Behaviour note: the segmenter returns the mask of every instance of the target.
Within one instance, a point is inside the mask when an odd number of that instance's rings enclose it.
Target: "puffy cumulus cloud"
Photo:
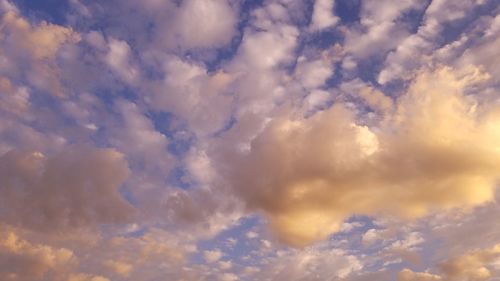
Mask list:
[[[209,251],[204,251],[203,255],[205,259],[208,263],[213,263],[217,261],[221,258],[223,254],[220,250],[216,249],[217,250]]]
[[[313,31],[315,31],[334,26],[338,21],[338,17],[334,16],[333,13],[335,2],[335,0],[316,0],[314,4],[312,19],[309,28]]]
[[[169,0],[165,1],[153,0],[148,0],[140,3],[135,1],[111,1],[99,4],[88,2],[87,10],[95,16],[90,20],[98,23],[103,11],[114,20],[114,24],[102,26],[105,33],[128,42],[133,42],[149,51],[154,50],[162,53],[166,51],[181,52],[207,50],[227,46],[238,32],[237,28],[239,11],[239,1],[217,0],[193,0],[179,1]],[[90,19],[84,19],[87,23]]]
[[[500,244],[488,249],[473,251],[466,254],[449,260],[439,265],[441,270],[448,279],[453,280],[488,280],[494,276],[491,270],[487,268],[488,264],[496,260],[500,257]],[[495,271],[495,275],[500,272]]]
[[[294,49],[297,43],[298,31],[296,27],[290,25],[282,24],[266,26],[264,21],[264,31],[260,30],[256,31],[247,31],[241,44],[239,58],[243,64],[242,67],[262,70],[268,68],[272,68],[277,66],[281,63],[285,63],[294,59],[293,54]]]
[[[231,93],[235,93],[232,118],[235,122],[228,133],[233,136],[232,142],[245,147],[248,143],[262,127],[278,103],[289,97],[303,94],[298,83],[294,82],[287,68],[293,66],[296,61],[296,52],[299,46],[300,30],[293,24],[291,16],[297,8],[298,2],[290,1],[275,2],[269,1],[251,12],[251,21],[245,29],[242,40],[233,59],[224,66],[224,70],[229,74],[236,74],[235,79],[229,88]],[[322,70],[317,77],[310,77],[311,84],[318,85],[327,71]],[[302,80],[302,74],[297,74],[297,81]],[[287,94],[288,86],[293,89]],[[329,63],[325,61],[326,69]]]
[[[297,79],[304,87],[308,89],[315,88],[323,86],[326,81],[329,77],[333,75],[334,70],[332,66],[330,61],[324,58],[313,60],[309,60],[304,57],[299,57],[296,69],[295,68],[296,73],[295,74]]]
[[[360,260],[354,256],[347,253],[341,250],[335,249],[312,248],[302,251],[279,252],[276,256],[265,258],[260,266],[260,270],[255,272],[249,271],[250,280],[287,280],[296,281],[307,280],[316,281],[328,279],[335,280],[342,280],[350,275],[354,272],[361,270],[363,266]]]
[[[30,94],[28,89],[25,87],[15,87],[8,78],[0,76],[0,108],[2,111],[11,113],[17,115],[21,115],[28,110],[30,104],[29,101]]]
[[[485,5],[487,1],[466,0],[454,1],[456,2],[440,1],[432,1],[425,11],[422,21],[419,26],[417,32],[403,38],[394,50],[390,52],[385,61],[382,70],[379,72],[377,80],[381,85],[397,79],[401,79],[408,80],[412,79],[416,69],[422,65],[436,59],[434,52],[439,48],[439,43],[446,40],[444,33],[451,26],[455,23],[469,19],[468,25],[472,25],[476,22],[470,18],[478,16],[473,11]],[[472,44],[477,44],[477,41]],[[453,61],[448,62],[453,63]]]
[[[456,280],[471,281],[490,280],[500,272],[492,264],[500,258],[500,245],[497,245],[490,248],[478,250],[474,250],[457,257],[450,258],[450,259],[439,264],[438,268],[441,273],[442,274],[438,275],[428,273],[414,272],[408,269],[402,270],[398,275],[398,281],[422,281],[435,280],[454,281]]]
[[[48,23],[44,21],[37,24],[32,24],[18,14],[15,9],[10,9],[3,14],[1,19],[0,44],[0,71],[3,75],[26,79],[32,85],[39,89],[45,90],[59,96],[63,96],[63,87],[60,80],[59,69],[55,60],[56,56],[63,45],[77,43],[80,39],[79,34],[70,28]]]
[[[55,232],[102,223],[114,223],[125,222],[133,212],[133,208],[123,199],[118,190],[120,186],[127,178],[129,171],[123,155],[111,149],[96,149],[88,147],[73,147],[51,156],[45,156],[41,153],[17,150],[9,151],[0,157],[0,192],[1,196],[0,219],[11,224],[44,231]]]
[[[55,248],[41,244],[34,244],[19,237],[15,232],[7,231],[0,231],[0,278],[7,281],[50,280],[60,280],[78,264],[77,260],[74,254],[71,250],[64,248]]]
[[[131,162],[138,166],[135,172],[143,171],[149,175],[151,180],[160,173],[168,173],[174,162],[172,156],[168,153],[167,148],[169,141],[167,137],[156,129],[151,119],[146,116],[137,104],[126,100],[120,100],[115,103],[115,107],[121,118],[116,127],[110,126],[111,133],[110,140],[114,147],[126,155]]]
[[[236,32],[237,16],[237,8],[231,5],[230,1],[224,0],[188,0],[182,2],[176,14],[176,18],[173,24],[175,26],[173,31],[175,41],[180,41],[180,45],[190,48],[218,47],[228,44]]]
[[[92,246],[81,250],[85,257],[81,262],[82,267],[91,268],[112,280],[160,280],[167,276],[175,280],[181,280],[186,277],[186,280],[199,280],[194,278],[190,279],[190,276],[198,276],[200,272],[196,270],[189,271],[187,262],[189,255],[197,251],[195,243],[191,238],[189,234],[185,235],[177,235],[174,233],[155,228],[150,228],[142,234],[124,235],[114,235],[108,238],[102,239]]]
[[[2,20],[3,29],[1,38],[4,44],[7,43],[9,48],[19,51],[19,49],[23,50],[32,55],[36,59],[44,59],[53,58],[62,44],[70,42],[75,42],[80,39],[79,35],[70,28],[65,27],[45,22],[42,22],[38,25],[32,25],[26,20],[13,11],[8,11],[3,15]]]
[[[244,216],[244,212],[240,202],[231,194],[225,194],[214,188],[213,189],[203,185],[200,189],[185,190],[177,190],[170,193],[164,200],[160,208],[165,211],[166,216],[176,225],[176,228],[189,232],[191,236],[200,238],[209,239],[237,224],[240,219]]]
[[[177,57],[169,56],[164,59],[164,67],[165,75],[163,81],[152,86],[152,90],[153,94],[150,99],[151,105],[156,110],[168,111],[175,114],[181,119],[187,121],[189,126],[197,135],[204,136],[208,134],[212,134],[223,128],[230,117],[232,108],[233,97],[228,92],[228,88],[231,82],[235,79],[235,75],[220,71],[210,74],[207,71],[204,67],[198,64],[183,60]]]
[[[395,214],[408,218],[420,217],[436,209],[478,205],[493,199],[496,182],[499,176],[499,151],[498,106],[480,105],[480,97],[468,96],[464,94],[467,88],[484,81],[489,78],[474,68],[456,72],[443,66],[431,71],[422,71],[409,88],[407,93],[399,98],[392,113],[378,123],[368,127],[358,123],[354,111],[339,103],[309,118],[280,116],[269,122],[265,129],[252,141],[249,151],[236,151],[221,154],[221,162],[231,163],[231,166],[223,166],[230,184],[246,202],[249,208],[263,210],[268,217],[272,227],[283,241],[293,245],[300,246],[325,237],[337,231],[345,218],[355,214],[375,215],[382,214]]]
[[[402,41],[410,35],[409,26],[403,22],[405,13],[423,8],[423,2],[412,0],[396,1],[385,0],[381,1],[363,1],[361,6],[360,19],[360,25],[346,31],[346,42],[345,47],[348,52],[358,58],[366,58],[372,55],[378,55],[386,53],[398,45]]]
[[[131,63],[131,50],[129,45],[124,41],[111,38],[108,43],[108,47],[109,49],[105,57],[105,61],[114,72],[122,79],[128,83],[133,83],[137,81],[139,75],[138,71]],[[95,40],[99,40],[94,38],[96,33],[93,33],[90,38]]]

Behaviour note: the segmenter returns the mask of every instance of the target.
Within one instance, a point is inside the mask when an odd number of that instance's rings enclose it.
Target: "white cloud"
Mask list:
[[[223,255],[223,254],[220,250],[217,249],[212,251],[208,250],[203,252],[203,255],[207,263],[213,263],[221,259]]]
[[[135,83],[139,77],[139,73],[137,69],[131,63],[131,50],[129,45],[124,41],[111,38],[108,43],[109,50],[104,58],[106,62],[115,73],[123,80],[128,83]],[[96,36],[91,37],[92,42],[94,43]]]
[[[174,24],[174,29],[169,31],[175,33],[173,40],[179,40],[181,45],[187,48],[212,47],[219,47],[228,44],[234,35],[236,30],[237,17],[236,19],[237,8],[231,5],[229,1],[223,0],[188,0],[183,1],[176,14]]]
[[[335,0],[316,0],[314,4],[313,13],[311,23],[309,27],[312,31],[315,31],[334,26],[339,20],[339,18],[333,15],[333,11],[335,3]]]

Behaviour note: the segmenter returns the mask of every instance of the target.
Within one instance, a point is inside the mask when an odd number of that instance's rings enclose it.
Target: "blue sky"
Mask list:
[[[16,1],[0,0],[0,279],[10,281],[179,281],[184,280],[215,281],[258,280],[281,281],[365,281],[461,281],[500,280],[500,229],[497,183],[500,177],[500,55],[500,4],[494,0],[356,0],[110,0],[106,1],[76,0]]]

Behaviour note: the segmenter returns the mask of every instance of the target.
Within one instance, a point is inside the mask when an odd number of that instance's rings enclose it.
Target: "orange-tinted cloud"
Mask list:
[[[487,80],[488,76],[473,68],[455,71],[445,67],[420,73],[404,95],[397,99],[394,109],[378,123],[370,126],[360,124],[354,111],[343,104],[338,104],[309,118],[277,117],[253,140],[249,151],[236,153],[221,160],[229,162],[227,175],[231,184],[251,209],[262,209],[267,215],[272,227],[283,241],[293,245],[300,246],[322,239],[338,230],[343,220],[354,214],[376,215],[381,214],[394,214],[407,218],[420,217],[433,210],[476,205],[492,200],[500,166],[500,107],[480,105],[480,97],[465,96],[465,92],[469,87]]]

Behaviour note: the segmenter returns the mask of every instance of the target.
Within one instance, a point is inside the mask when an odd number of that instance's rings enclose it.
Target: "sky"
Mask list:
[[[500,90],[500,2],[494,0],[19,0],[0,0],[0,281],[491,281],[500,280]]]

